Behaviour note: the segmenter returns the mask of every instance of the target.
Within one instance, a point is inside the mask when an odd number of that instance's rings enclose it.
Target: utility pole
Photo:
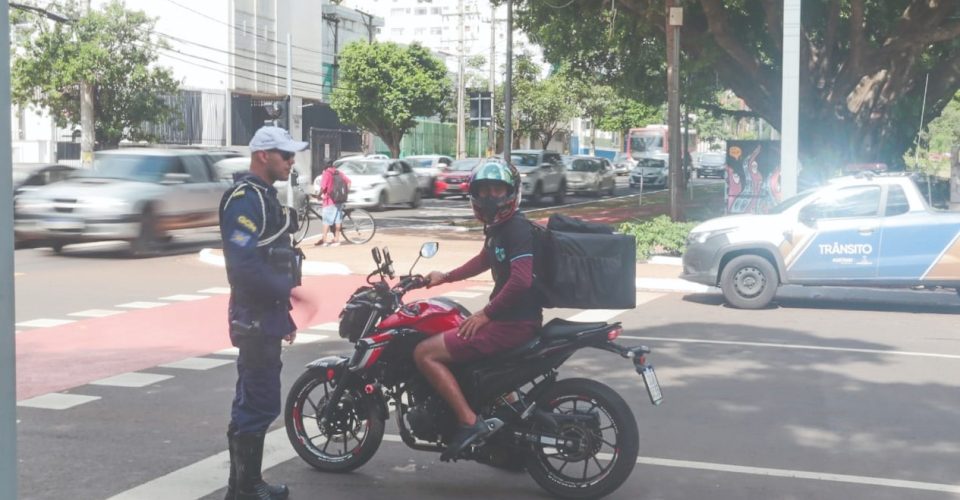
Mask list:
[[[288,32],[286,36],[286,53],[287,57],[286,76],[286,110],[287,130],[292,132],[293,128],[293,113],[294,109],[292,83],[292,67],[293,63],[292,46],[292,34]],[[294,209],[294,195],[293,191],[294,185],[294,175],[289,175],[287,181],[287,206]]]
[[[457,110],[456,149],[456,159],[464,158],[465,154],[465,144],[466,140],[464,124],[465,118],[464,102],[465,98],[464,55],[464,0],[458,0],[458,7],[458,71]]]
[[[799,87],[800,73],[801,18],[801,0],[785,0],[783,7],[783,38],[782,104],[780,134],[781,132],[781,195],[784,199],[797,194],[798,174]]]
[[[678,0],[667,0],[667,24],[666,28],[667,48],[668,119],[670,210],[670,216],[673,221],[680,221],[683,217],[680,205],[681,198],[680,193],[682,182],[682,157],[680,125],[679,82],[679,64],[680,48],[679,43],[680,31],[683,21],[683,8],[678,6]]]
[[[82,167],[88,169],[92,168],[93,164],[95,144],[95,88],[94,84],[85,80],[80,83],[81,146],[81,163]],[[84,14],[89,15],[91,8],[91,0],[86,0]]]
[[[505,161],[511,162],[512,132],[512,73],[513,51],[512,43],[513,23],[512,0],[506,0],[507,12],[506,39],[506,67],[504,107],[504,136],[503,134],[504,145],[503,152]]]
[[[12,209],[0,210],[0,499],[17,499],[16,402],[16,368],[14,320],[15,314],[14,264],[13,220]],[[13,196],[11,162],[12,150],[10,140],[11,135],[10,92],[0,92],[0,142],[0,199],[5,207],[11,207]],[[10,50],[1,50],[0,55],[0,88],[10,89]],[[10,30],[8,0],[0,0],[0,40],[9,40]]]
[[[495,104],[495,86],[496,66],[495,62],[496,58],[496,6],[492,4],[490,22],[491,26],[490,39],[490,58],[489,63],[490,67],[488,88],[490,95],[490,111],[491,115],[488,128],[488,154],[495,154],[496,150]]]

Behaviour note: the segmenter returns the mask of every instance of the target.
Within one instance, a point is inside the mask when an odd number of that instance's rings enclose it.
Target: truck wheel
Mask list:
[[[758,309],[767,306],[775,296],[779,283],[779,279],[776,269],[767,259],[757,255],[741,255],[731,260],[724,268],[721,274],[720,285],[725,299],[731,306],[742,309]]]

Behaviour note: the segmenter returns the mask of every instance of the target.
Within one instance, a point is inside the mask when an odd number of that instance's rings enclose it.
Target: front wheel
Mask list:
[[[293,235],[293,244],[296,245],[303,241],[307,234],[309,229],[310,219],[310,210],[309,201],[306,204],[295,211],[297,227],[296,231]]]
[[[538,408],[562,418],[556,430],[536,429],[544,436],[556,437],[564,442],[563,446],[551,446],[547,443],[535,445],[527,461],[528,472],[540,486],[555,496],[574,499],[597,498],[610,494],[624,483],[635,467],[639,448],[638,428],[630,408],[620,395],[604,384],[589,379],[567,379],[558,382],[544,392],[537,402]]]
[[[373,457],[383,439],[385,423],[378,410],[367,407],[359,392],[347,390],[339,401],[330,421],[321,425],[320,416],[327,405],[336,384],[336,380],[328,380],[322,371],[307,371],[298,378],[291,388],[286,401],[285,422],[288,439],[299,456],[312,467],[324,472],[348,472],[359,468]]]
[[[364,210],[360,209],[350,209],[345,211],[343,219],[341,222],[341,232],[344,238],[349,242],[353,244],[362,244],[371,240],[376,231],[376,226],[375,221],[371,214]]]
[[[553,197],[554,203],[558,205],[562,205],[565,201],[566,196],[567,188],[565,181],[561,181],[558,190]],[[598,195],[599,197],[599,190]]]
[[[723,269],[720,280],[720,286],[726,301],[734,307],[744,309],[759,309],[767,306],[774,297],[779,284],[779,279],[776,269],[768,260],[758,255],[747,254],[733,258]]]

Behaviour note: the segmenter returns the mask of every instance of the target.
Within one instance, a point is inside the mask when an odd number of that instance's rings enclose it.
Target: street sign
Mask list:
[[[469,94],[469,121],[472,126],[489,126],[492,116],[492,95],[490,91],[471,91]]]

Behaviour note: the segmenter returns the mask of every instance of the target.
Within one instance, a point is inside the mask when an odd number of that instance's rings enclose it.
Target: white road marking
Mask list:
[[[141,301],[136,302],[132,302],[115,306],[119,307],[135,309],[149,309],[163,306],[168,305],[167,303],[155,302]]]
[[[187,358],[182,360],[166,364],[158,365],[163,368],[168,368],[192,370],[207,370],[227,364],[233,363],[233,361],[229,360],[209,358]]]
[[[14,275],[14,277],[24,276],[25,274],[26,273],[19,272],[15,272]]]
[[[691,293],[721,293],[719,288],[699,284],[675,278],[636,278],[635,285],[637,289],[672,292]]]
[[[169,296],[162,297],[158,300],[173,301],[192,301],[204,299],[210,297],[206,295],[186,294],[177,294]]]
[[[88,396],[76,394],[53,393],[49,393],[21,401],[16,402],[18,407],[23,407],[43,409],[60,410],[68,409],[83,404],[100,399],[98,396]]]
[[[466,289],[466,290],[475,291],[486,292],[490,292],[495,288],[491,285],[483,285],[479,286],[475,286],[467,288]]]
[[[112,497],[108,500],[164,500],[169,498],[188,499],[200,498],[223,488],[229,471],[229,451],[223,451]],[[795,470],[766,468],[650,457],[638,457],[637,464],[697,470],[707,470],[720,472],[866,485],[906,489],[960,493],[960,485],[911,481],[874,477],[837,474]],[[266,470],[297,456],[290,444],[284,427],[266,434],[262,469]],[[396,435],[384,435],[384,442],[401,443],[401,438]],[[598,458],[609,460],[611,455],[601,453]]]
[[[229,294],[231,291],[229,287],[212,287],[214,288],[209,288],[197,291],[199,293],[210,294]]]
[[[304,333],[298,333],[295,340],[293,345],[303,344],[316,343],[329,338],[327,335],[323,335]]]
[[[232,347],[211,353],[217,355],[235,356],[239,356],[239,349],[236,347]]]
[[[170,375],[166,375],[136,372],[130,372],[90,382],[91,385],[119,387],[125,387],[136,388],[143,387],[174,377]]]
[[[569,321],[580,322],[605,322],[627,311],[628,310],[593,309],[580,312],[566,319]]]
[[[339,324],[336,322],[329,322],[325,323],[311,326],[307,329],[318,331],[326,331],[339,332]]]
[[[24,322],[16,323],[15,326],[22,327],[42,328],[59,326],[73,323],[77,320],[49,319],[37,319]]]
[[[657,341],[683,343],[703,343],[710,344],[776,348],[834,351],[837,352],[852,352],[874,354],[926,357],[948,359],[960,359],[960,355],[890,350],[834,347],[791,344],[764,343],[758,342],[705,340],[697,339],[636,336],[621,336],[620,338],[639,340]]]
[[[72,313],[67,314],[73,316],[92,318],[99,318],[111,316],[124,313],[124,311],[109,310],[97,309],[88,310]]]
[[[443,294],[442,296],[450,298],[474,298],[482,296],[484,294],[477,292],[455,291],[451,291]]]

